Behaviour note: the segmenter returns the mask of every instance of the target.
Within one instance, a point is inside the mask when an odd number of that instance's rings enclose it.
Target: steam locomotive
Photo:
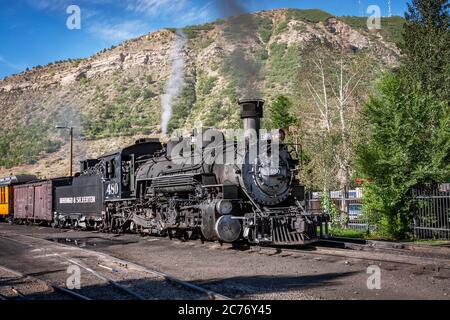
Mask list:
[[[231,242],[244,240],[254,244],[295,245],[315,241],[328,221],[328,216],[322,212],[309,210],[304,186],[297,180],[298,161],[294,158],[288,145],[283,142],[283,135],[269,134],[264,138],[260,136],[260,123],[263,116],[263,100],[246,100],[239,102],[244,136],[240,139],[227,140],[222,132],[215,130],[201,130],[188,137],[172,138],[167,144],[163,144],[157,139],[143,139],[128,147],[97,158],[81,161],[81,171],[74,176],[49,180],[45,183],[50,198],[46,208],[52,213],[44,216],[53,227],[93,228],[113,232],[132,232],[189,239],[199,238],[210,241]],[[29,197],[21,196],[20,190],[43,182],[35,182],[15,186],[14,221],[45,222],[23,212],[27,206],[22,201],[29,201]]]

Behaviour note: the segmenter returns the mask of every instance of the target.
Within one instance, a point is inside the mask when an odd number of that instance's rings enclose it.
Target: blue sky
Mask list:
[[[37,65],[44,65],[50,62],[63,59],[87,57],[101,50],[131,38],[165,27],[179,27],[212,21],[223,16],[215,0],[62,0],[0,0],[0,78],[19,72]],[[318,8],[336,15],[366,15],[367,6],[374,4],[380,6],[383,16],[388,15],[388,0],[283,0],[279,1],[259,0],[241,1],[249,12],[267,9],[280,8],[300,8],[305,9]],[[74,4],[81,8],[81,30],[69,30],[65,24],[69,16],[66,12],[68,6]],[[391,0],[392,15],[402,15],[406,9],[407,0]]]

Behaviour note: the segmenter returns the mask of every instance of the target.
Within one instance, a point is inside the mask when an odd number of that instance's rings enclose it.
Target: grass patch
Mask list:
[[[450,245],[450,241],[443,240],[427,239],[423,239],[419,240],[416,240],[408,241],[414,244],[423,245],[433,245],[437,246],[446,245]]]
[[[258,26],[259,35],[263,43],[267,43],[270,39],[272,35],[273,31],[273,23],[271,19],[258,17],[256,20],[256,22]]]
[[[356,230],[352,229],[345,229],[333,227],[329,229],[329,233],[331,236],[342,237],[351,238],[355,238],[366,239],[369,235],[367,231]]]
[[[307,10],[293,9],[289,9],[287,13],[288,20],[304,20],[306,21],[315,23],[324,22],[328,19],[334,16],[329,13],[321,10],[315,9]]]
[[[190,39],[192,39],[196,37],[199,32],[204,31],[208,31],[214,29],[214,25],[211,23],[205,23],[207,24],[198,25],[188,26],[182,29],[182,32]]]
[[[0,132],[0,166],[3,166],[7,168],[22,164],[32,164],[36,162],[42,152],[51,153],[56,152],[61,147],[62,142],[58,140],[54,140],[47,138],[51,135],[50,130],[56,130],[50,121],[35,121],[26,125],[17,125],[11,129]]]
[[[379,31],[380,33],[386,41],[392,42],[398,45],[401,42],[403,25],[406,21],[401,17],[396,16],[392,17],[381,17],[381,28]],[[363,17],[358,17],[348,16],[346,17],[339,17],[338,19],[342,21],[352,27],[361,31],[368,31],[367,24],[367,18]]]
[[[185,86],[179,98],[174,105],[172,115],[168,127],[168,132],[171,132],[176,129],[183,128],[185,124],[193,105],[195,104],[196,100],[195,83],[191,80],[186,79]]]
[[[267,78],[269,81],[269,83],[275,83],[281,85],[285,85],[289,83],[292,83],[298,80],[298,72],[300,65],[300,60],[301,56],[300,51],[296,46],[292,46],[288,47],[286,43],[273,43],[270,48],[270,56],[267,62]]]
[[[217,77],[209,77],[205,76],[207,77],[201,77],[198,82],[198,89],[200,94],[206,95],[210,94],[216,83],[217,79]]]
[[[275,30],[274,34],[277,35],[281,33],[287,29],[288,25],[288,21],[284,20],[280,22],[275,29]]]
[[[207,48],[212,44],[213,44],[215,40],[213,39],[215,38],[209,37],[201,44],[201,48],[203,49]]]

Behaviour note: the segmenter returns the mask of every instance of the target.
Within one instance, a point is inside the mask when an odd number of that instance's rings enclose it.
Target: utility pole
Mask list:
[[[73,128],[71,125],[70,127],[66,125],[59,125],[55,127],[57,128],[55,129],[68,129],[70,134],[70,168],[69,172],[70,172],[69,176],[72,177],[73,175]]]
[[[74,176],[73,175],[73,127],[70,127],[70,177]]]

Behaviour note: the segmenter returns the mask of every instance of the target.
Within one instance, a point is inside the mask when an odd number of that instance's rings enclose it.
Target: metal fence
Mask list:
[[[353,190],[349,190],[343,198],[341,191],[332,191],[328,192],[328,197],[330,200],[338,210],[342,210],[343,207],[346,213],[347,212],[349,217],[349,221],[347,225],[348,228],[361,231],[375,230],[375,226],[370,226],[363,216],[363,208],[362,189],[358,188]],[[313,192],[310,201],[310,207],[316,209],[321,208],[322,192]],[[340,225],[340,217],[336,217],[334,224],[336,226]]]
[[[417,207],[414,220],[414,236],[419,239],[435,239],[450,240],[450,183],[446,183],[442,184],[424,186],[413,189],[413,195],[417,201]]]

